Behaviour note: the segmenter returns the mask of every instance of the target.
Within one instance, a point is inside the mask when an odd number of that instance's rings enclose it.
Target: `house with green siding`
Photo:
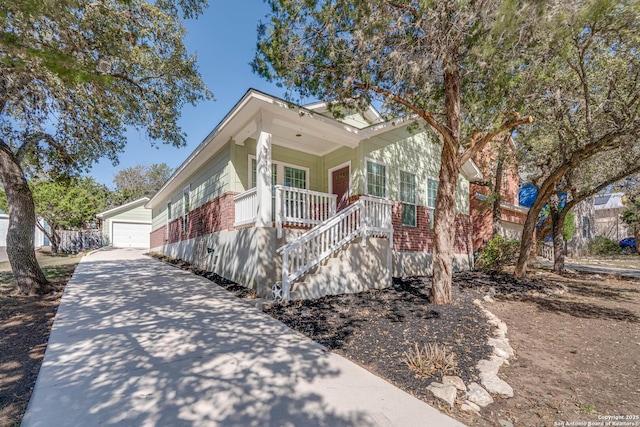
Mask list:
[[[430,275],[433,243],[432,223],[438,184],[441,144],[437,135],[424,127],[415,128],[410,121],[384,121],[373,107],[364,112],[335,119],[322,102],[301,107],[253,89],[247,93],[183,163],[146,206],[152,213],[151,250],[184,260],[255,290],[262,297],[274,296],[289,299],[315,298],[323,295],[354,292],[389,286],[393,277]],[[462,270],[472,267],[471,225],[469,211],[469,189],[471,181],[481,178],[480,170],[469,161],[458,178],[456,204],[455,269]]]

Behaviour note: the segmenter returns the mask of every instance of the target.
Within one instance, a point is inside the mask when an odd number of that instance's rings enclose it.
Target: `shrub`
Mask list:
[[[621,252],[621,248],[619,247],[618,243],[608,238],[601,236],[597,236],[589,242],[588,247],[590,253],[594,255],[598,255],[605,256],[618,254]]]
[[[476,265],[486,271],[500,270],[505,266],[516,262],[519,253],[520,241],[508,239],[501,236],[496,236],[488,242],[485,248],[480,252],[476,261]]]
[[[421,349],[416,342],[415,347],[403,353],[405,363],[409,369],[415,372],[418,376],[425,377],[429,377],[439,370],[442,375],[455,373],[457,368],[456,357],[455,353],[450,352],[448,348],[437,343],[426,343]]]

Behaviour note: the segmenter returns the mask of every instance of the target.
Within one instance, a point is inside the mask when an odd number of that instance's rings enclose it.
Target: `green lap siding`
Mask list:
[[[441,145],[436,135],[430,131],[418,131],[411,133],[405,128],[399,128],[363,141],[360,146],[361,154],[360,161],[354,175],[357,193],[366,194],[366,163],[367,159],[378,161],[388,165],[388,199],[399,200],[399,173],[400,169],[417,174],[417,205],[427,206],[426,194],[427,178],[438,179],[439,175],[441,152]],[[469,214],[469,181],[461,175],[458,179],[456,199],[456,212]]]

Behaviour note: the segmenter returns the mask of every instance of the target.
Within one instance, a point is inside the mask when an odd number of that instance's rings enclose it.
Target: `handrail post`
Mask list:
[[[283,253],[282,260],[282,283],[283,297],[285,302],[290,301],[290,288],[288,268],[289,253]]]

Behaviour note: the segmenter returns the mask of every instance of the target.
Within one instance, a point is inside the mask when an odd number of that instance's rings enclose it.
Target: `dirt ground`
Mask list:
[[[508,337],[517,357],[510,366],[501,369],[500,376],[514,388],[514,398],[499,400],[483,412],[483,417],[469,425],[493,425],[497,419],[509,419],[516,426],[547,426],[602,422],[601,416],[618,415],[630,418],[618,420],[640,423],[640,281],[618,280],[614,277],[584,274],[561,278],[551,273],[538,271],[537,277],[565,284],[570,289],[566,294],[550,297],[513,298],[508,296],[496,298],[496,303],[484,305],[508,325]]]
[[[44,253],[39,253],[38,258],[45,275],[52,281],[53,291],[43,296],[19,296],[14,293],[11,274],[8,262],[0,262],[0,426],[18,426],[27,407],[44,355],[49,335],[65,284],[71,276],[81,257],[54,256]]]

